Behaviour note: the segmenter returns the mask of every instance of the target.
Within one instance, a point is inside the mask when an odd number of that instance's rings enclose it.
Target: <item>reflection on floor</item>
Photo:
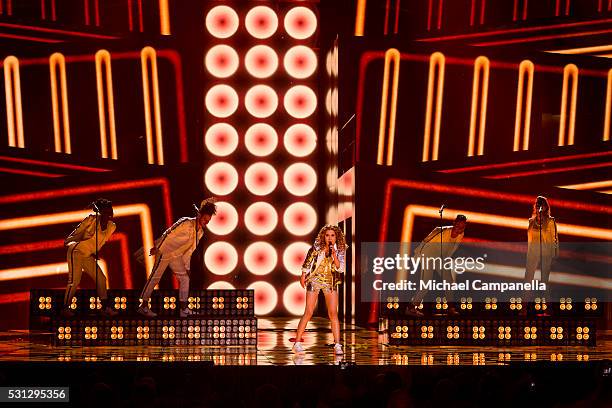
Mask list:
[[[304,336],[304,344],[307,350],[302,356],[291,353],[291,342],[298,319],[290,318],[259,318],[258,347],[172,347],[142,346],[120,347],[107,346],[101,347],[54,347],[49,344],[50,334],[35,335],[24,332],[0,332],[0,361],[188,361],[209,361],[217,365],[331,365],[335,364],[378,365],[503,365],[515,362],[547,361],[552,362],[582,362],[612,359],[612,341],[606,340],[599,341],[597,347],[520,347],[508,348],[486,347],[446,347],[432,346],[428,347],[388,346],[384,336],[373,331],[354,326],[344,326],[342,334],[345,351],[344,356],[335,356],[330,345],[333,341],[328,319],[314,318]]]

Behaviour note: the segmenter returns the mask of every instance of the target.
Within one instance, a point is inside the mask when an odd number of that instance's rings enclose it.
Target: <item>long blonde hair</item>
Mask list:
[[[315,240],[314,247],[320,250],[325,247],[324,242],[325,244],[325,233],[330,229],[334,231],[336,235],[336,244],[339,251],[345,251],[347,247],[345,237],[341,229],[337,225],[325,224],[319,231]]]

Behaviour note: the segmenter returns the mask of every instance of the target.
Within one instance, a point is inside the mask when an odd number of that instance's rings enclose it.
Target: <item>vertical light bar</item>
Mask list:
[[[479,56],[474,63],[474,71],[472,95],[470,126],[468,156],[474,156],[478,110],[480,105],[478,127],[478,146],[477,155],[483,155],[484,151],[484,147],[487,105],[489,74],[489,69],[490,63],[488,58],[484,56]],[[481,77],[482,70],[482,79]]]
[[[579,72],[577,66],[573,64],[569,64],[564,67],[563,76],[562,94],[560,118],[560,123],[558,139],[558,146],[573,145],[574,143],[575,120],[578,86],[578,74]],[[567,115],[568,83],[571,77],[572,82],[571,95],[569,114],[569,123],[568,125]],[[568,127],[567,132],[566,132],[566,127]],[[567,142],[566,139],[566,134],[567,133]]]
[[[377,164],[383,165],[384,143],[386,132],[389,85],[389,73],[391,62],[395,63],[394,64],[392,89],[391,92],[391,105],[389,118],[386,165],[392,165],[393,159],[393,152],[398,93],[400,62],[400,54],[397,49],[393,48],[386,51],[385,56],[382,93],[381,102],[381,108],[379,128],[378,153],[377,158]]]
[[[433,142],[432,160],[437,160],[439,148],[441,118],[443,103],[443,91],[445,71],[445,55],[439,52],[431,53],[430,59],[427,96],[425,122],[425,126],[423,142],[423,150],[422,161],[425,162],[429,160],[432,114],[434,103],[434,87],[436,87],[435,94],[435,112]],[[434,83],[437,71],[437,82]]]
[[[163,35],[171,35],[168,0],[159,0],[160,27],[160,33]]]
[[[108,158],[106,112],[108,112],[108,123],[111,146],[111,157],[116,160],[118,157],[117,150],[114,105],[113,87],[111,61],[110,53],[106,50],[99,50],[95,55],[96,77],[98,104],[100,132],[101,152],[103,158]],[[103,85],[106,80],[106,87]],[[105,95],[106,97],[106,105],[105,102]]]
[[[50,71],[51,91],[54,127],[55,152],[71,154],[71,145],[70,134],[69,115],[65,58],[63,54],[59,53],[55,53],[50,56],[49,63]],[[60,89],[58,94],[57,70],[59,69],[59,85]],[[62,150],[62,126],[63,124],[63,133],[64,145]],[[61,98],[61,122],[60,119],[60,102],[57,98]]]
[[[534,64],[528,60],[523,60],[519,66],[516,108],[514,142],[513,151],[518,151],[520,148],[521,135],[523,138],[523,143],[522,150],[529,150],[529,141],[531,110],[534,72]],[[527,88],[525,93],[525,77],[527,74]],[[523,101],[525,104],[525,114],[523,118]]]
[[[160,109],[159,88],[156,52],[154,48],[149,46],[143,48],[141,52],[141,61],[143,88],[144,105],[147,145],[148,163],[153,164],[164,165],[161,117]],[[151,114],[151,86],[152,84],[153,102],[153,109],[157,150],[157,163],[155,163],[155,159],[153,143],[153,130]],[[149,62],[151,66],[151,77],[149,77]]]
[[[355,29],[354,36],[364,36],[364,30],[365,22],[366,8],[367,0],[357,0],[356,15],[355,25]]]
[[[606,100],[604,116],[604,122],[603,141],[610,141],[610,131],[612,103],[612,68],[608,72],[607,83]]]
[[[11,147],[25,148],[24,139],[22,109],[19,63],[18,59],[14,56],[8,56],[3,60],[5,87],[5,94],[7,117],[8,143]]]

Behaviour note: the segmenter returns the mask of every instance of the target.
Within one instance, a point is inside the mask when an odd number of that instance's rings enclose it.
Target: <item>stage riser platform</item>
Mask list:
[[[483,346],[596,346],[597,329],[595,320],[589,319],[525,319],[472,319],[468,318],[456,319],[445,318],[429,319],[389,319],[381,320],[381,328],[388,333],[389,344],[396,345],[433,345],[454,346],[458,345]]]
[[[161,346],[173,346],[177,345],[194,346],[255,346],[257,342],[257,318],[241,319],[220,319],[190,318],[188,319],[159,319],[151,320],[113,319],[105,320],[101,319],[89,320],[53,320],[51,324],[53,328],[53,345],[90,346],[140,346],[144,345]]]

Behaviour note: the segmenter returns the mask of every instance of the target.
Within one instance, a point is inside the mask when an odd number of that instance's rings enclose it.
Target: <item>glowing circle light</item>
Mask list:
[[[317,18],[314,12],[306,7],[301,6],[292,8],[285,16],[284,23],[285,31],[292,37],[299,40],[303,40],[313,35],[317,28]]]
[[[273,271],[277,264],[278,258],[275,248],[267,242],[259,241],[260,242],[255,242],[248,246],[244,254],[244,263],[247,269],[250,272],[256,275],[266,275]]]
[[[315,92],[309,87],[302,85],[298,85],[289,89],[284,96],[284,106],[286,111],[293,117],[301,119],[306,118],[313,114],[317,106],[317,98]]]
[[[317,142],[316,133],[313,128],[305,124],[294,124],[285,131],[284,138],[284,145],[286,150],[292,155],[298,157],[304,157],[309,155],[315,150]]]
[[[209,152],[217,156],[227,156],[234,152],[238,145],[238,134],[234,127],[226,123],[216,123],[207,130],[205,136],[205,144]]]
[[[283,293],[283,304],[290,313],[294,315],[303,315],[305,307],[306,291],[301,287],[300,282],[294,282],[287,286]]]
[[[210,245],[206,250],[204,256],[204,261],[207,269],[212,273],[218,275],[226,275],[231,273],[236,268],[238,261],[238,255],[236,250],[229,242],[217,241]]]
[[[311,233],[317,224],[317,216],[316,212],[312,206],[303,202],[297,202],[290,205],[285,211],[283,217],[283,222],[287,230],[292,234],[302,236]]]
[[[315,71],[317,67],[317,57],[315,52],[311,48],[301,45],[291,47],[284,56],[283,63],[284,67],[287,73],[291,76],[298,79],[304,79],[310,77]]]
[[[222,38],[222,39],[231,37],[237,30],[239,25],[239,19],[238,14],[230,7],[221,5],[213,8],[209,11],[206,17],[205,24],[207,29],[210,34],[217,38]]]
[[[238,68],[239,64],[239,58],[237,53],[231,46],[221,44],[213,47],[208,51],[205,57],[205,65],[208,72],[212,75],[219,78],[227,78],[234,74]]]
[[[245,184],[248,190],[253,194],[261,196],[267,195],[274,191],[278,183],[278,174],[272,165],[264,162],[257,162],[248,167],[245,173]]]
[[[208,286],[207,289],[214,290],[212,289],[221,290],[232,290],[236,288],[230,283],[225,281],[217,281]]]
[[[217,162],[209,167],[205,173],[204,179],[207,189],[214,194],[221,196],[229,194],[234,191],[238,184],[238,174],[235,168],[231,164],[224,162]]]
[[[247,229],[253,234],[261,236],[271,233],[276,227],[278,223],[278,216],[274,207],[268,203],[264,202],[256,202],[249,206],[245,212],[244,218]]]
[[[247,13],[245,20],[245,26],[250,35],[258,39],[265,39],[271,37],[276,31],[278,27],[278,18],[275,12],[271,8],[264,6],[256,6]]]
[[[234,231],[238,223],[238,213],[234,206],[226,202],[216,202],[217,213],[211,219],[207,226],[207,227],[213,234],[220,235],[226,235]]]
[[[271,47],[264,45],[256,45],[247,52],[244,60],[245,66],[250,75],[257,78],[267,78],[276,72],[279,63],[277,54]]]
[[[269,155],[275,150],[278,144],[278,136],[276,130],[270,125],[263,123],[256,123],[247,130],[245,134],[245,145],[248,151],[255,156],[262,157]]]
[[[245,98],[245,105],[248,112],[253,116],[259,118],[265,118],[271,116],[276,110],[278,106],[278,97],[275,91],[270,86],[264,85],[255,85],[247,91]]]
[[[293,275],[300,276],[301,274],[301,268],[305,259],[307,253],[310,248],[309,244],[305,242],[294,242],[285,249],[283,253],[283,264],[287,271]]]
[[[262,281],[256,281],[247,287],[247,289],[253,289],[255,292],[254,298],[255,304],[255,315],[264,315],[268,314],[272,312],[276,306],[278,301],[278,295],[274,287],[270,283]]]
[[[231,86],[223,84],[219,84],[212,87],[207,93],[205,97],[205,104],[209,113],[216,117],[225,118],[230,116],[237,110],[239,101],[238,95],[234,89]]]
[[[315,170],[309,165],[305,163],[295,163],[288,167],[283,176],[283,181],[286,188],[291,194],[298,196],[304,196],[311,193],[315,189],[317,182],[317,176]]]

